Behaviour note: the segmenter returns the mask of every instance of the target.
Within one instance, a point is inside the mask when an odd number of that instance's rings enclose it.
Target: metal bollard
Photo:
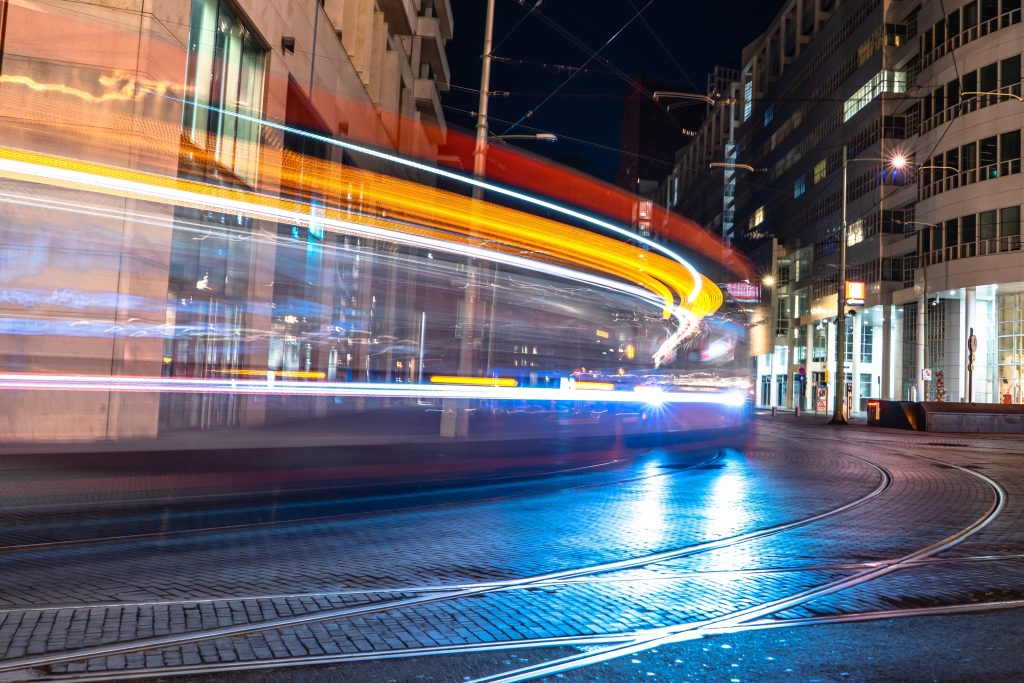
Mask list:
[[[777,411],[777,407],[776,406],[772,406],[771,409],[771,413],[773,417],[776,416]]]
[[[799,404],[794,405],[794,416],[799,418],[801,411]]]

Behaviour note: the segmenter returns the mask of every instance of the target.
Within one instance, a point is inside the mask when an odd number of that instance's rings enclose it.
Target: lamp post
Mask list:
[[[847,214],[848,192],[847,171],[849,162],[847,145],[842,146],[841,181],[841,217],[840,258],[837,297],[836,364],[834,402],[834,412],[829,424],[838,425],[845,425],[849,422],[843,409],[843,402],[845,387],[845,358],[846,302],[845,298],[846,282],[846,253],[848,234]],[[907,164],[907,158],[901,155],[896,155],[888,159],[872,158],[859,158],[854,161],[886,162],[894,169],[903,169]]]

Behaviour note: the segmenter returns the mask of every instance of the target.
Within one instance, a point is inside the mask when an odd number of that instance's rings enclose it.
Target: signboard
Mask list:
[[[924,368],[922,371],[922,381],[932,381],[932,370],[928,368]]]
[[[745,303],[755,303],[760,301],[760,286],[744,282],[732,282],[724,284],[727,292],[735,301]]]
[[[804,366],[800,366],[798,372],[801,377],[805,377],[806,375],[806,367]]]
[[[847,281],[845,284],[845,293],[846,305],[853,306],[861,306],[865,304],[866,292],[866,284],[863,282],[855,282]]]
[[[827,412],[827,387],[818,387],[816,391],[816,406],[815,408],[816,412]]]

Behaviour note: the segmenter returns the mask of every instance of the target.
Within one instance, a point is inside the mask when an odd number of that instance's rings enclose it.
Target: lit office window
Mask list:
[[[238,177],[250,183],[255,181],[258,155],[259,125],[240,117],[260,117],[263,107],[263,93],[266,68],[266,51],[233,8],[223,0],[192,0],[183,128],[188,140]]]
[[[744,99],[743,120],[746,121],[750,116],[752,112],[753,88],[752,80],[748,80],[744,85]]]
[[[794,182],[793,193],[793,197],[796,198],[801,196],[805,193],[806,189],[806,185],[805,176],[801,176]]]
[[[844,103],[843,112],[843,122],[848,121],[859,111],[884,92],[902,94],[906,89],[906,73],[902,71],[883,70],[855,92],[853,96]]]
[[[827,173],[827,160],[823,159],[815,165],[813,172],[813,179],[815,184],[822,182],[825,178]]]
[[[760,206],[762,207],[757,208],[751,218],[749,223],[750,227],[755,227],[760,225],[764,222],[765,216],[765,206]]]
[[[858,220],[848,225],[847,238],[847,246],[852,246],[858,244],[864,240],[864,224],[863,220]]]

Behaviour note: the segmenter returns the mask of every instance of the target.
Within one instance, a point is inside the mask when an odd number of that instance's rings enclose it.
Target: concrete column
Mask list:
[[[859,410],[860,402],[859,363],[861,340],[861,331],[863,322],[860,315],[848,320],[848,324],[852,326],[851,375],[852,397],[848,412],[852,413]]]
[[[974,402],[974,395],[967,396],[967,365],[969,361],[969,353],[966,347],[971,329],[976,327],[976,287],[969,287],[965,289],[964,306],[964,330],[960,343],[960,347],[962,387],[961,394],[966,402]],[[977,393],[979,375],[975,370],[972,395]]]
[[[925,319],[928,302],[927,297],[927,292],[924,292],[922,296],[918,298],[917,312],[915,324],[916,326],[916,340],[915,348],[916,360],[915,364],[916,372],[916,383],[918,395],[917,400],[920,401],[925,399],[925,383],[923,379],[922,372],[925,366],[925,334],[926,330]]]
[[[881,373],[881,398],[885,400],[894,400],[893,381],[894,372],[892,366],[893,355],[892,350],[894,317],[894,306],[886,303],[883,307]]]

